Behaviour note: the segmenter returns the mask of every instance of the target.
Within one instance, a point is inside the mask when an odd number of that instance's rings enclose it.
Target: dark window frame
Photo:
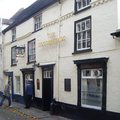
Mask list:
[[[74,13],[76,14],[88,9],[91,8],[90,1],[91,3],[91,0],[89,1],[89,5],[87,5],[83,7],[80,8],[82,9],[78,9],[77,7],[77,3],[76,0],[75,0],[74,5],[74,10],[75,12]]]
[[[74,64],[76,64],[77,68],[77,73],[78,87],[78,102],[77,100],[78,104],[77,102],[78,107],[82,107],[81,104],[81,78],[82,78],[81,74],[81,70],[84,68],[89,68],[87,67],[91,68],[91,64],[92,65],[94,64],[99,65],[95,67],[97,68],[101,67],[103,70],[103,83],[102,94],[103,92],[102,101],[102,107],[101,111],[106,111],[106,101],[107,87],[107,63],[109,58],[105,58],[105,57],[103,58],[96,58],[90,59],[80,60],[76,60],[75,59]],[[96,66],[92,67],[92,68],[96,68],[94,67]],[[87,109],[91,109],[93,108],[89,108]]]
[[[74,53],[73,54],[83,53],[84,52],[88,52],[92,51],[91,47],[92,43],[92,17],[90,16],[83,18],[74,22]],[[77,39],[76,26],[77,24],[82,22],[86,20],[90,20],[90,38],[89,43],[90,41],[90,46],[88,49],[87,47],[84,49],[79,50],[81,49],[78,50],[77,47]],[[85,41],[87,41],[86,39]],[[87,31],[87,30],[86,29],[86,31]]]
[[[34,17],[34,32],[38,31],[42,29],[42,13],[38,14],[35,16]],[[38,20],[39,20],[39,21],[38,22]]]

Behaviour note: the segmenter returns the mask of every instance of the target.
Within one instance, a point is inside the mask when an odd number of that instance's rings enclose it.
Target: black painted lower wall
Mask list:
[[[60,108],[59,112],[58,114],[65,117],[75,120],[120,120],[120,113],[116,113],[108,111],[104,111],[91,109],[79,107],[74,105],[67,104],[59,102],[56,102],[59,104]]]
[[[41,108],[42,106],[42,100],[43,99],[39,98],[34,97],[32,101],[32,106],[37,108]],[[14,95],[13,97],[13,101],[24,104],[24,96],[18,95]]]

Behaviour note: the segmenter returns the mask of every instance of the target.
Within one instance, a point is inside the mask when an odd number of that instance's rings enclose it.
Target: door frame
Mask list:
[[[32,68],[23,68],[25,69],[21,69],[21,70],[23,77],[23,95],[25,98],[25,75],[28,74],[33,74],[33,97],[35,97],[35,91],[34,87],[35,89],[34,82],[34,69]]]

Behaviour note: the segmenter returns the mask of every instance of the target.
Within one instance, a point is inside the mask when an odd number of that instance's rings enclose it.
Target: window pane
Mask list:
[[[96,69],[88,69],[90,70],[85,69],[87,70],[82,70],[82,76],[83,74],[81,81],[81,105],[84,107],[92,108],[101,109],[102,103],[102,86],[103,82],[102,84],[103,79],[101,78],[95,78],[91,72],[92,72]],[[88,78],[83,77],[85,76]],[[101,71],[102,73],[102,70]]]
[[[85,48],[86,48],[86,43],[85,39],[82,43],[82,47]]]
[[[83,32],[83,34],[82,38],[85,39],[86,39],[86,32]]]
[[[83,6],[84,8],[87,4],[86,5],[86,0],[83,0]]]
[[[82,22],[82,30],[85,30],[85,22]]]
[[[88,30],[87,33],[87,38],[90,38],[90,30]]]
[[[20,95],[21,90],[20,86],[21,88],[20,80],[20,76],[15,76],[16,80],[16,93],[19,93]]]
[[[81,49],[81,41],[78,41],[78,49]]]
[[[78,33],[77,36],[77,40],[80,40],[81,38],[81,33]]]
[[[86,20],[86,28],[90,28],[90,20]]]

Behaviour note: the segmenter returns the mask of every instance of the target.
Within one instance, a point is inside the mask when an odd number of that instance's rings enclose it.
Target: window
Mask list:
[[[34,17],[34,30],[36,31],[40,29],[41,29],[42,19],[42,15],[40,14]]]
[[[36,58],[35,49],[35,40],[31,40],[33,41],[29,41],[28,44],[28,63],[33,62],[35,62]]]
[[[77,12],[89,7],[90,5],[91,0],[76,0],[76,7],[75,7]]]
[[[11,64],[12,66],[16,65],[17,62],[16,57],[16,47],[17,46],[11,48]]]
[[[20,76],[15,76],[16,82],[16,93],[19,94],[21,93],[21,85],[20,80]]]
[[[87,109],[85,108],[95,109],[99,110],[106,111],[106,105],[107,87],[107,77],[106,79],[107,73],[107,66],[108,58],[102,57],[104,58],[93,58],[89,59],[75,60],[74,63],[75,63],[77,67],[78,85],[78,106]]]
[[[102,68],[98,68],[100,69],[82,69],[81,74],[82,78],[81,79],[81,106],[84,107],[97,109],[101,109],[102,105],[102,95],[103,79],[103,75],[102,71],[103,72]]]
[[[12,42],[16,41],[16,28],[15,28],[13,29],[12,30]]]
[[[52,71],[50,70],[45,70],[43,74],[43,78],[52,78]]]
[[[88,17],[86,18],[75,22],[75,51],[77,51],[90,50],[91,48],[91,17]]]

